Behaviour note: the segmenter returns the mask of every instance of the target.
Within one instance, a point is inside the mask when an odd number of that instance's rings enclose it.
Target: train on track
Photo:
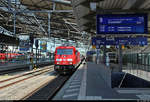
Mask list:
[[[22,55],[24,54],[14,53],[0,53],[0,61],[5,60],[10,60],[16,58],[18,56]]]
[[[56,47],[55,52],[54,65],[55,63],[54,68],[54,70],[59,73],[62,74],[70,73],[71,72],[75,71],[76,67],[80,64],[81,60],[80,56],[80,52],[78,52],[78,50],[73,46],[58,46],[60,47]]]

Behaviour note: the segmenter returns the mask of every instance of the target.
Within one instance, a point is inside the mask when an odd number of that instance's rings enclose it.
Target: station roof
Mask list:
[[[70,40],[83,42],[88,45],[91,36],[95,36],[96,34],[96,14],[110,14],[135,13],[145,13],[149,12],[150,5],[150,1],[148,0],[0,0],[0,23],[2,27],[12,32],[14,31],[14,19],[13,21],[14,16],[13,14],[14,9],[17,11],[16,16],[16,34],[19,35],[29,35],[30,33],[34,34],[35,37],[52,37],[62,39],[68,39]],[[48,13],[51,12],[50,15],[50,34],[49,36],[48,24],[49,26],[48,21],[49,20]],[[108,35],[109,37],[112,36],[113,38],[113,35]],[[145,34],[144,36],[149,36],[149,34],[147,35]],[[132,46],[128,47],[132,49]],[[138,35],[140,34],[136,35],[134,36],[140,36]]]
[[[149,0],[72,0],[72,2],[74,13],[76,17],[77,21],[77,23],[81,31],[86,31],[92,33],[96,33],[96,14],[127,14],[132,13],[130,14],[137,13],[145,13],[149,12],[150,2]]]
[[[0,4],[1,8],[0,9],[0,23],[2,27],[12,32],[14,32],[14,23],[13,16],[14,18],[13,12],[15,8],[16,10],[16,35],[29,35],[30,33],[34,34],[35,37],[52,37],[56,38],[65,39],[76,41],[82,41],[83,38],[88,38],[88,35],[82,36],[85,35],[81,33],[78,29],[76,22],[75,17],[73,14],[73,12],[71,2],[70,0],[16,0],[16,3],[15,0],[0,0],[1,1]],[[48,24],[49,26],[48,19],[49,21],[48,15],[50,12],[50,35],[49,33],[49,29]],[[11,11],[8,10],[10,9]],[[10,3],[10,7],[9,5]]]
[[[79,27],[80,31],[85,31],[92,34],[92,36],[96,36],[96,14],[126,14],[143,13],[147,13],[149,14],[150,10],[149,11],[150,5],[150,0],[72,0],[72,5],[74,12],[74,14],[76,18],[78,27]],[[118,35],[109,34],[105,35],[98,35],[101,36],[110,37],[114,37],[119,36],[117,37],[132,36],[132,37],[139,36],[148,36],[148,44],[150,41],[150,34],[148,34],[150,33],[146,34],[122,35],[124,34]],[[138,52],[143,51],[142,49],[144,49],[145,52],[147,48],[147,47],[134,46],[130,45],[131,46],[127,46],[124,50],[127,52],[131,52],[134,50],[133,49],[135,50]],[[148,21],[148,31],[150,31],[149,26],[150,28],[150,21],[149,23],[150,17],[150,16],[149,16]],[[114,51],[117,49],[114,47],[109,48],[113,51]],[[130,50],[128,49],[132,49],[133,50]]]

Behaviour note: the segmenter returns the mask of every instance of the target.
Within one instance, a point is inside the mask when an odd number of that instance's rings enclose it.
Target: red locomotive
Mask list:
[[[60,46],[56,48],[55,51],[55,55],[54,64],[55,62],[54,70],[60,73],[63,73],[64,74],[70,71],[74,71],[76,68],[76,66],[78,66],[80,62],[80,54],[76,49],[74,46]]]
[[[10,60],[16,58],[16,56],[22,55],[24,54],[12,53],[0,53],[0,61],[5,60]]]
[[[6,55],[4,53],[0,53],[0,60],[5,60],[6,59]]]

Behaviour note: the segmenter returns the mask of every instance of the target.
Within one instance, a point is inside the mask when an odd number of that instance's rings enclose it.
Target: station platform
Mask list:
[[[109,67],[107,67],[103,64],[97,64],[90,62],[85,63],[87,64],[82,64],[77,70],[65,84],[59,91],[53,99],[54,100],[142,100],[146,99],[150,100],[150,89],[148,88],[112,88],[111,83],[111,71]]]
[[[13,63],[1,64],[0,67],[0,72],[3,71],[11,70],[16,69],[29,67],[30,63],[28,62],[24,63],[20,62],[21,63]],[[42,61],[36,64],[41,65],[46,65],[53,64],[53,61],[49,62],[51,61],[43,61],[42,63]]]

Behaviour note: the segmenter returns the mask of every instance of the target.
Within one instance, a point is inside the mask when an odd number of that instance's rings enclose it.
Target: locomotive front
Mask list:
[[[61,73],[61,72],[64,73],[71,71],[73,71],[75,68],[76,63],[75,48],[73,47],[57,47],[55,51],[55,63],[54,70]]]

